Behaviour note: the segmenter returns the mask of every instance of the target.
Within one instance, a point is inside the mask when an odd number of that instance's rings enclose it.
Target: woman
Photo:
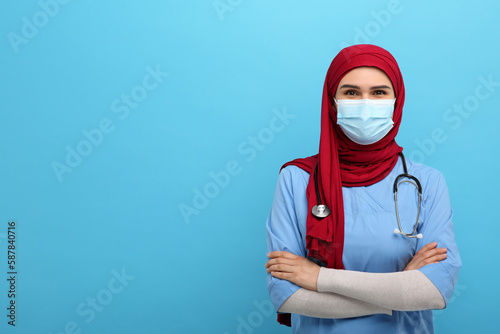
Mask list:
[[[374,45],[356,45],[344,49],[335,57],[327,73],[323,92],[319,154],[308,158],[295,160],[284,165],[281,170],[271,211],[267,223],[268,261],[266,265],[268,274],[267,285],[281,323],[292,326],[294,333],[433,333],[432,309],[443,309],[450,298],[458,276],[461,260],[455,243],[448,192],[443,176],[436,170],[403,158],[401,147],[394,142],[401,120],[405,94],[403,80],[397,63],[389,52]],[[406,175],[397,181],[410,181],[397,184],[397,199],[394,195],[394,181],[401,173]],[[421,184],[421,201],[417,192]]]

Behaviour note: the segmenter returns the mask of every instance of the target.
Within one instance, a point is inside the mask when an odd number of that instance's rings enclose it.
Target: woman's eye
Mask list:
[[[349,90],[345,92],[345,95],[350,95],[352,96],[357,95],[357,92],[353,90]]]
[[[378,90],[374,92],[374,95],[385,95],[386,93],[386,92],[382,90]]]

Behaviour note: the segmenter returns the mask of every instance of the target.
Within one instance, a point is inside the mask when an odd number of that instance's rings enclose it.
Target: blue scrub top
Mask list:
[[[362,187],[342,187],[345,218],[345,235],[343,257],[344,268],[348,270],[379,273],[402,271],[419,249],[431,242],[436,241],[439,247],[447,247],[447,259],[438,263],[425,266],[419,270],[427,276],[439,290],[447,303],[451,296],[462,264],[455,241],[449,197],[445,180],[441,173],[427,166],[406,160],[409,173],[418,178],[422,186],[422,203],[417,232],[423,234],[423,239],[409,238],[393,233],[397,226],[393,189],[394,179],[404,171],[400,158],[396,165],[387,177],[374,185]],[[309,174],[296,166],[288,166],[282,170],[279,176],[271,211],[267,220],[267,251],[286,251],[302,256],[307,256],[305,237],[306,233],[307,203],[306,190],[309,180]],[[322,319],[292,314],[292,333],[434,333],[431,310],[413,312],[393,311],[392,316],[380,314],[346,319]],[[400,220],[405,233],[411,233],[415,225],[418,205],[418,197],[416,187],[409,183],[402,183],[398,189],[398,203]],[[282,303],[300,287],[288,281],[275,278],[268,273],[267,284],[276,311]]]

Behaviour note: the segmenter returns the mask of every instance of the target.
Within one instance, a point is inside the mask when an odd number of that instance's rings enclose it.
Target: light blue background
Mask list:
[[[305,1],[221,0],[226,10],[218,13],[212,1],[68,1],[53,10],[46,23],[37,0],[0,2],[0,140],[0,249],[1,277],[6,277],[7,221],[17,221],[18,292],[17,327],[7,325],[7,281],[0,279],[0,332],[5,333],[61,333],[68,326],[67,333],[231,333],[250,331],[254,333],[289,333],[290,329],[276,325],[275,316],[253,304],[268,305],[269,298],[265,284],[265,223],[280,165],[291,159],[315,154],[318,150],[320,109],[323,80],[331,60],[343,46],[360,42],[378,44],[393,53],[403,72],[407,90],[403,121],[397,141],[408,155],[440,170],[446,176],[455,213],[454,221],[457,241],[464,265],[452,301],[445,311],[435,312],[436,333],[491,333],[497,329],[500,270],[498,264],[499,149],[497,136],[500,120],[499,3],[495,1]],[[103,119],[109,119],[113,128],[70,173],[63,173],[61,183],[52,166],[54,160],[64,165],[68,146],[74,150],[85,137],[81,131],[95,129]],[[141,86],[148,67],[169,73],[125,118],[114,112],[111,103]],[[196,192],[213,182],[210,173],[223,171],[232,160],[240,168],[200,206],[198,213],[183,218],[179,206],[192,205]],[[9,39],[13,33],[21,36],[25,18],[31,22],[38,18],[38,32],[15,49]],[[78,306],[98,296],[107,303],[93,318],[77,314]],[[266,131],[277,112],[293,115],[278,133]],[[487,98],[480,100],[474,97],[483,77],[495,81]],[[132,276],[118,293],[110,293],[109,283],[118,289],[112,270]],[[468,115],[448,114],[448,108],[470,102]],[[260,135],[266,142],[251,154],[251,138]],[[439,141],[431,143],[432,131],[440,131]]]

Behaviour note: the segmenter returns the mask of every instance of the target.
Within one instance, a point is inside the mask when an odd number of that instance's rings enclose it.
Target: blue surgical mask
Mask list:
[[[392,128],[394,123],[392,119],[394,108],[395,99],[380,99],[376,100],[368,99],[360,100],[334,100],[337,104],[337,123],[342,129],[346,136],[354,142],[363,145],[367,145],[375,143],[382,139]]]

